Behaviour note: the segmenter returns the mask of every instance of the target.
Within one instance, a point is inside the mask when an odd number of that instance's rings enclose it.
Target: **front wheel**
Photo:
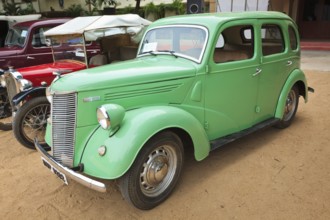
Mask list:
[[[41,146],[46,147],[45,136],[45,132],[46,128],[47,120],[50,114],[50,104],[45,96],[37,97],[27,101],[24,105],[20,107],[15,116],[13,122],[13,131],[16,138],[24,147],[31,149],[35,149],[34,144],[34,138],[37,137]]]
[[[298,107],[299,101],[299,91],[297,87],[298,86],[293,86],[290,91],[287,97],[285,106],[284,113],[282,120],[280,120],[278,124],[275,125],[276,128],[280,128],[282,129],[287,127],[290,126],[290,125],[294,118]]]
[[[145,210],[151,209],[165,200],[173,190],[179,178],[183,166],[184,156],[183,145],[180,138],[172,132],[166,131],[155,136],[148,141],[141,150],[132,166],[129,170],[119,181],[119,187],[124,198],[126,200],[138,208]]]

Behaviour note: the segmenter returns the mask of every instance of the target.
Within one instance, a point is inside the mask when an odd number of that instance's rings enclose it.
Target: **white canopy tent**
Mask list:
[[[135,14],[127,14],[123,15],[110,15],[96,16],[78,17],[71,20],[63,24],[49,30],[44,33],[45,36],[50,36],[73,35],[84,35],[86,41],[93,41],[99,38],[99,37],[103,37],[118,34],[125,34],[136,35],[140,33],[143,29],[151,23],[150,21],[146,20]]]

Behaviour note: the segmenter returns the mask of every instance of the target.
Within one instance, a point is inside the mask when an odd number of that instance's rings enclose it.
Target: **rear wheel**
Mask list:
[[[124,198],[136,207],[143,210],[151,209],[165,200],[173,190],[180,176],[183,165],[184,152],[182,143],[180,139],[176,134],[167,131],[159,134],[150,139],[141,150],[132,166],[129,170],[119,181],[119,187]]]
[[[283,118],[282,119],[275,127],[280,128],[285,128],[289,126],[292,122],[294,118],[298,107],[299,101],[299,91],[297,87],[298,86],[293,86],[290,91],[287,97],[285,106]]]
[[[41,146],[46,147],[47,145],[45,141],[45,132],[47,123],[47,119],[50,114],[50,104],[45,96],[37,97],[27,101],[24,105],[20,107],[15,116],[13,123],[13,131],[16,138],[23,146],[31,149],[35,149],[34,144],[34,138],[37,137],[39,142]]]
[[[7,90],[2,88],[0,91],[0,130],[5,130],[3,131],[11,130],[12,128],[12,110],[7,93]]]

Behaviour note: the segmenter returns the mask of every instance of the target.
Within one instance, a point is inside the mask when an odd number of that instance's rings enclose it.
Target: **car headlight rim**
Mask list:
[[[97,109],[97,118],[98,122],[102,128],[107,130],[108,129],[109,129],[111,125],[110,120],[110,118],[106,110],[103,106],[102,106]]]
[[[26,79],[20,79],[19,81],[20,91],[25,91],[32,88],[32,82]]]

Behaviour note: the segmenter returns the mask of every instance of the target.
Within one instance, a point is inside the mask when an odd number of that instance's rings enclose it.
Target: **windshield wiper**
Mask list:
[[[157,55],[153,52],[155,51],[150,51],[152,50],[148,51],[145,51],[139,54],[150,54],[155,56]]]
[[[178,58],[178,56],[175,51],[169,50],[159,50],[156,52],[162,52],[169,53],[177,58]]]

